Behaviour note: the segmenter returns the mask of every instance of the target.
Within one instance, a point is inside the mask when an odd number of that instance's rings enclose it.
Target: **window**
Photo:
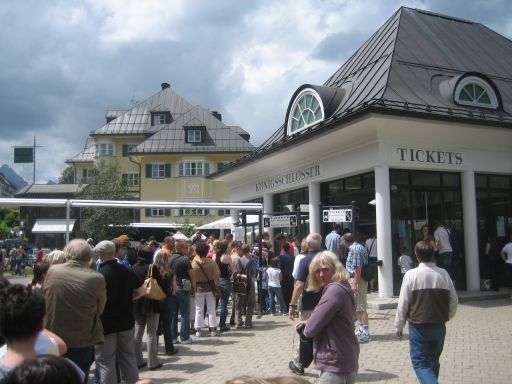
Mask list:
[[[97,173],[97,170],[94,168],[90,168],[92,169],[83,169],[82,178],[82,183],[88,184],[92,182]]]
[[[210,163],[206,162],[199,162],[187,161],[179,163],[179,176],[208,176],[210,173]]]
[[[225,217],[230,216],[230,210],[228,209],[219,209],[218,212],[218,216],[223,216]]]
[[[178,213],[177,216],[208,216],[210,213],[211,212],[207,209],[179,209],[177,213]]]
[[[97,143],[95,146],[95,156],[114,156],[114,145],[111,143]]]
[[[455,90],[455,101],[459,104],[463,105],[496,109],[498,106],[498,100],[492,87],[484,80],[475,76],[468,76],[459,81]]]
[[[122,176],[122,181],[123,185],[130,187],[138,187],[139,185],[139,174],[137,173],[123,173]]]
[[[159,125],[164,124],[166,123],[165,118],[165,114],[153,114],[153,125]]]
[[[136,144],[123,144],[122,147],[122,155],[123,157],[127,157],[128,156],[130,151],[138,145]]]
[[[187,131],[187,142],[190,143],[200,143],[201,141],[201,130],[197,129],[191,129]]]
[[[146,208],[145,211],[145,216],[148,217],[159,217],[170,216],[170,209],[158,208]]]
[[[288,128],[287,126],[288,134],[290,135],[307,128],[315,124],[324,119],[324,110],[319,96],[316,91],[309,89],[304,89],[297,97],[292,107],[288,120]]]
[[[148,163],[150,164],[146,164],[146,178],[159,179],[168,178],[172,175],[171,174],[170,164],[160,163]]]

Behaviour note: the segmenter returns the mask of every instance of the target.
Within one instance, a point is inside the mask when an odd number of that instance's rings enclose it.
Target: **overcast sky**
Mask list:
[[[32,182],[32,165],[13,164],[13,146],[32,145],[34,135],[38,144],[36,182],[55,180],[66,166],[64,161],[81,151],[89,132],[103,125],[107,109],[128,109],[134,100],[141,101],[159,91],[161,82],[169,82],[174,90],[195,105],[218,110],[227,124],[241,126],[251,134],[251,142],[257,147],[284,122],[286,108],[294,91],[303,83],[321,84],[402,5],[424,9],[482,23],[509,38],[512,34],[512,2],[505,0],[442,0],[406,1],[384,0],[269,0],[253,1],[231,0],[96,0],[80,1],[0,0],[0,164],[8,164],[28,181]]]

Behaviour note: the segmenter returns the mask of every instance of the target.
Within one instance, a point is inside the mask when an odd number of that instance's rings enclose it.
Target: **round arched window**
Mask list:
[[[320,98],[317,92],[312,89],[308,88],[301,91],[296,98],[288,118],[288,128],[287,126],[288,134],[290,135],[309,127],[323,120],[324,118],[324,109]]]
[[[492,87],[484,80],[478,77],[472,76],[468,76],[459,81],[455,90],[455,101],[459,104],[463,105],[495,109],[498,108],[498,100]]]

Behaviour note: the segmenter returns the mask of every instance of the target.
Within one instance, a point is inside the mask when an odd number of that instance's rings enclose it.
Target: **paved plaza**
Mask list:
[[[223,383],[228,379],[242,375],[248,375],[260,377],[285,376],[292,374],[287,367],[292,354],[293,322],[286,317],[266,315],[254,321],[254,328],[249,330],[234,330],[216,338],[206,337],[197,339],[193,345],[179,346],[179,354],[170,357],[160,356],[165,367],[157,371],[141,371],[141,378],[151,378],[157,383]],[[512,372],[510,361],[512,354],[512,299],[477,301],[460,304],[455,318],[447,324],[447,337],[441,361],[440,383],[510,383]],[[372,342],[361,346],[358,382],[385,383],[416,383],[416,377],[410,363],[406,328],[403,340],[398,340],[394,334],[394,309],[369,311]],[[304,377],[312,383],[317,382],[317,371],[309,369]]]
[[[242,330],[233,330],[216,337],[195,338],[195,343],[191,345],[177,345],[179,354],[169,357],[163,355],[163,340],[160,339],[159,357],[165,365],[157,371],[141,370],[141,378],[152,378],[155,383],[223,383],[228,379],[243,375],[262,377],[285,376],[292,375],[287,366],[292,354],[293,322],[286,317],[266,315],[254,320],[254,329]],[[447,336],[441,362],[440,382],[458,384],[511,383],[512,365],[509,360],[512,355],[512,299],[496,299],[490,300],[465,302],[459,305],[455,318],[447,324]],[[416,378],[410,364],[406,326],[403,340],[398,340],[394,334],[394,309],[377,310],[372,308],[370,315],[371,343],[361,345],[360,366],[357,382],[386,383],[417,383]],[[317,382],[317,371],[309,368],[303,377],[313,383]],[[14,282],[27,284],[30,279],[7,276]]]

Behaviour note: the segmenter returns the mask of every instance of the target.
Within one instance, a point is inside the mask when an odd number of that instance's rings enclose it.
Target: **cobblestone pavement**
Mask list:
[[[245,330],[233,330],[218,337],[196,338],[193,345],[177,345],[179,353],[171,357],[160,354],[160,358],[164,365],[159,371],[141,371],[141,378],[151,378],[157,383],[223,383],[228,379],[242,375],[262,377],[287,376],[292,375],[287,366],[292,355],[293,322],[286,317],[266,315],[254,321],[254,328]],[[512,300],[501,299],[460,304],[455,318],[447,324],[447,336],[441,360],[440,383],[510,383],[512,372],[510,361],[512,354]],[[370,310],[370,326],[372,341],[361,346],[360,367],[357,382],[388,383],[416,383],[416,377],[410,363],[406,327],[404,338],[400,341],[394,335],[394,322],[395,310]],[[317,372],[313,369],[308,369],[303,377],[313,383],[317,382]]]
[[[266,315],[254,321],[254,328],[245,330],[233,330],[216,337],[195,338],[195,343],[190,345],[177,345],[179,353],[170,357],[163,355],[163,339],[160,340],[159,358],[164,365],[161,369],[154,371],[141,370],[141,378],[151,378],[157,383],[222,383],[231,378],[243,375],[262,377],[287,376],[292,375],[287,366],[292,355],[293,322],[286,317]],[[512,355],[512,299],[467,302],[459,305],[455,318],[447,324],[447,335],[441,361],[440,382],[457,384],[496,383],[511,383],[512,365],[509,360]],[[394,309],[384,310],[369,310],[372,339],[370,343],[361,345],[360,366],[357,382],[386,383],[417,383],[409,358],[406,326],[404,337],[400,342],[394,335]],[[310,368],[303,377],[313,383],[317,383],[317,372]],[[31,278],[21,278],[8,275],[10,281],[27,284]]]

